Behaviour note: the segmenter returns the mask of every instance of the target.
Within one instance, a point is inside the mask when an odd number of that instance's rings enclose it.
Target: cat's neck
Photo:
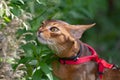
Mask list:
[[[73,44],[67,43],[63,45],[61,45],[65,48],[59,52],[61,53],[56,53],[57,56],[61,58],[65,57],[68,58],[74,56],[78,55],[77,54],[80,50],[81,49],[82,49],[81,52],[82,50],[81,54],[82,52],[81,57],[83,56],[87,56],[92,54],[91,53],[88,48],[83,44],[85,43],[80,42],[82,41],[76,40]],[[83,48],[80,48],[81,47]]]

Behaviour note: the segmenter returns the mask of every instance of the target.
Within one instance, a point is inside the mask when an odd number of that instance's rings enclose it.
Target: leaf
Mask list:
[[[0,16],[1,18],[4,14],[4,9],[2,4],[0,4]]]
[[[23,4],[24,4],[24,1],[22,0],[18,0]]]
[[[35,68],[34,73],[32,77],[33,79],[31,80],[41,80],[42,73],[40,69],[36,69]]]
[[[23,25],[26,29],[27,31],[29,28],[29,26],[24,22],[23,21]]]
[[[6,22],[10,22],[11,21],[8,17],[4,17],[4,19]]]
[[[48,78],[49,80],[53,80],[53,77],[51,71],[49,67],[46,63],[40,63],[42,71],[43,71]]]
[[[40,0],[36,0],[36,3],[37,1],[40,5],[41,4],[45,6],[46,4],[44,2],[40,2]]]
[[[32,61],[28,63],[31,65],[37,65],[38,61],[36,60],[30,60]]]

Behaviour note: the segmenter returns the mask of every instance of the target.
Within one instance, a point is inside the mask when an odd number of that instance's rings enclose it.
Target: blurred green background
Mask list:
[[[32,19],[25,21],[28,24],[29,28],[27,31],[24,27],[24,29],[19,29],[17,33],[17,34],[21,35],[27,32],[30,32],[34,34],[32,35],[26,35],[26,36],[25,40],[28,41],[33,40],[38,44],[36,45],[33,43],[28,43],[20,46],[24,51],[24,56],[22,56],[20,60],[16,61],[19,63],[17,65],[21,63],[25,64],[27,66],[26,73],[27,71],[26,77],[25,75],[26,80],[57,80],[52,76],[51,71],[50,62],[52,61],[52,57],[53,53],[48,47],[39,43],[38,42],[36,38],[36,33],[43,20],[52,19],[57,19],[65,21],[71,24],[85,24],[96,23],[95,27],[92,28],[86,31],[83,35],[81,40],[93,46],[100,56],[102,58],[103,58],[109,62],[120,66],[120,0],[6,0],[8,3],[9,1],[8,6],[13,8],[9,10],[16,16],[24,15],[23,12],[32,15]],[[2,18],[6,16],[9,20],[12,20],[12,18],[4,13],[1,17]],[[5,18],[5,23],[8,23]],[[5,25],[1,25],[0,28],[1,28]],[[12,67],[15,68],[16,64]]]

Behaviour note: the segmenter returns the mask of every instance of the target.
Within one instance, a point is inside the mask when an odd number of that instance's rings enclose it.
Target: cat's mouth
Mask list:
[[[46,45],[50,44],[49,45],[53,44],[53,41],[49,39],[45,39],[42,35],[37,33],[37,37],[39,42],[43,44],[48,44]]]

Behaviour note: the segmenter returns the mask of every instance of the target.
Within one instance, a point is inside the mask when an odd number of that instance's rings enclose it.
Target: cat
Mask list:
[[[61,59],[68,59],[73,58],[77,59],[76,56],[78,57],[78,54],[79,56],[80,58],[91,55],[91,52],[88,47],[87,48],[83,42],[79,40],[84,32],[85,31],[90,28],[94,26],[96,24],[82,25],[72,25],[60,20],[46,20],[45,22],[44,20],[41,26],[38,30],[37,35],[37,37],[40,43],[45,44],[47,44],[54,52],[55,50],[55,55]],[[61,80],[100,80],[98,72],[98,65],[95,61],[91,61],[93,60],[80,64],[75,65],[67,64],[64,63],[62,65],[59,60],[55,60],[57,61],[53,61],[52,66],[54,75],[58,77]],[[103,74],[103,79],[101,80],[115,80],[120,80],[120,76],[116,79],[115,78],[113,79],[112,78],[110,79],[107,78],[106,79],[106,74],[108,77],[109,71],[108,73],[106,72],[105,76]],[[120,73],[117,69],[117,73],[120,74]],[[81,53],[80,56],[79,53],[80,53]],[[111,69],[110,71],[112,72]],[[110,75],[109,77],[110,78]]]

